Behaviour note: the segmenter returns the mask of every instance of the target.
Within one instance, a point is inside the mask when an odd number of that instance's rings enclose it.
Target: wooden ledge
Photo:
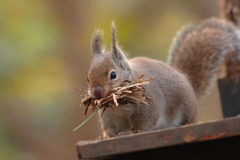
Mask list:
[[[129,153],[133,153],[147,150],[167,147],[171,146],[187,144],[192,143],[212,140],[217,139],[221,139],[227,137],[237,136],[240,135],[240,117],[236,117],[232,118],[228,118],[223,120],[211,122],[185,126],[177,128],[154,131],[147,132],[121,136],[103,140],[80,141],[76,144],[78,153],[79,159],[92,159],[105,158],[117,156]]]

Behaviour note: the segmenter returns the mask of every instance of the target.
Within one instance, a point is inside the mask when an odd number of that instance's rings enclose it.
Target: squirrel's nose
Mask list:
[[[101,98],[102,94],[102,89],[100,87],[97,87],[93,88],[93,95],[97,98]]]

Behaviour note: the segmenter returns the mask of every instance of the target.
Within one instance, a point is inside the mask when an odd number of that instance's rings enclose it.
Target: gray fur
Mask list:
[[[191,83],[198,98],[200,98],[208,93],[216,82],[222,65],[227,65],[227,68],[231,68],[230,66],[235,62],[236,64],[240,64],[240,51],[240,40],[238,30],[235,26],[228,22],[214,18],[212,18],[202,22],[200,25],[193,24],[183,28],[174,40],[172,46],[170,50],[169,59],[169,64],[187,75]],[[235,55],[234,61],[231,60],[228,55]],[[230,79],[233,74],[232,73],[227,73]],[[234,74],[235,78],[238,74]],[[229,62],[228,65],[224,63]]]
[[[121,106],[117,107],[113,106],[114,112],[108,107],[100,119],[104,137],[114,136],[122,132],[132,131],[134,132],[139,130],[144,131],[161,129],[174,127],[189,123],[194,123],[197,118],[198,105],[195,94],[191,86],[185,76],[173,68],[159,61],[143,57],[139,57],[128,60],[123,52],[117,44],[116,37],[115,26],[112,24],[112,47],[111,51],[101,54],[96,57],[94,56],[89,72],[88,79],[89,77],[89,93],[93,96],[92,92],[95,86],[101,87],[103,91],[102,96],[106,96],[112,89],[120,84],[125,80],[134,80],[143,73],[147,79],[147,77],[155,76],[155,78],[150,81],[150,84],[145,86],[146,94],[154,99],[149,102],[150,106],[143,104],[129,104],[126,106]],[[118,79],[110,80],[109,77],[110,71],[114,71],[118,74]],[[102,110],[99,114],[101,115]]]
[[[100,121],[103,132],[103,137],[107,137],[114,136],[122,132],[126,132],[130,131],[135,132],[139,130],[144,131],[175,127],[196,122],[198,117],[198,98],[205,94],[216,81],[220,67],[225,62],[229,68],[239,65],[240,41],[238,30],[230,23],[216,19],[204,20],[200,25],[189,25],[182,30],[175,39],[172,47],[170,51],[169,65],[156,60],[143,57],[138,57],[131,59],[127,59],[124,53],[117,44],[116,37],[116,31],[114,23],[112,25],[112,47],[109,52],[103,53],[101,48],[102,36],[98,33],[94,33],[93,44],[93,52],[99,56],[93,56],[93,60],[90,68],[88,77],[89,81],[89,94],[94,96],[92,92],[96,86],[102,88],[102,97],[108,95],[113,89],[121,84],[125,80],[134,80],[140,75],[144,74],[146,78],[154,76],[148,85],[145,86],[146,94],[153,99],[147,102],[151,105],[139,104],[129,104],[117,107],[113,106],[114,112],[108,107],[102,116],[102,109],[100,112]],[[112,71],[116,71],[117,79],[110,80],[109,76]]]
[[[125,55],[119,46],[118,46],[116,38],[116,27],[114,22],[112,22],[111,26],[112,42],[112,46],[111,50],[112,56],[117,65],[122,69],[128,71],[130,71],[130,67],[128,63],[128,61]]]
[[[94,31],[92,38],[92,54],[94,55],[101,54],[103,50],[102,44],[103,38],[103,31],[99,29],[98,29]]]

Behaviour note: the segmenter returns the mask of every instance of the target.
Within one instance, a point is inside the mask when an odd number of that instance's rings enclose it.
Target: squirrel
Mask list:
[[[93,33],[92,42],[92,62],[88,73],[89,93],[93,98],[102,98],[109,94],[113,89],[121,84],[124,80],[128,80],[132,81],[142,74],[148,77],[154,76],[149,85],[145,86],[147,96],[151,97],[153,101],[148,101],[149,106],[143,103],[133,104],[127,104],[127,106],[114,108],[114,112],[108,108],[102,115],[102,108],[99,113],[99,118],[104,137],[110,137],[115,136],[123,132],[129,132],[148,131],[167,128],[177,127],[182,125],[196,123],[198,118],[199,100],[210,91],[211,87],[215,84],[217,79],[221,76],[220,71],[224,70],[224,75],[234,79],[238,79],[239,74],[235,74],[236,65],[240,63],[240,36],[239,31],[235,25],[228,21],[213,18],[202,21],[200,24],[192,24],[185,27],[179,32],[173,42],[171,47],[167,64],[157,60],[144,57],[137,57],[129,60],[126,55],[117,44],[116,35],[116,28],[114,23],[111,24],[112,44],[110,51],[105,51],[103,45],[103,31],[99,29]]]

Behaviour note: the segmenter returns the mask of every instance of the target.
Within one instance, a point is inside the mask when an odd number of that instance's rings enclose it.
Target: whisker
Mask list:
[[[76,101],[69,106],[65,114],[68,112],[70,112],[68,111],[82,99],[78,98]]]
[[[52,107],[53,105],[53,104],[47,105],[48,104],[49,104],[49,103],[54,101],[55,104],[64,100],[67,100],[65,98],[74,94],[76,91],[72,90],[70,91],[68,91],[68,92],[56,97],[57,98],[53,98],[56,100],[49,100],[49,101],[45,103],[47,106],[46,109],[48,109]],[[68,98],[69,99],[72,97]]]
[[[82,91],[87,92],[87,90],[85,90],[78,88],[71,88],[79,91]]]

